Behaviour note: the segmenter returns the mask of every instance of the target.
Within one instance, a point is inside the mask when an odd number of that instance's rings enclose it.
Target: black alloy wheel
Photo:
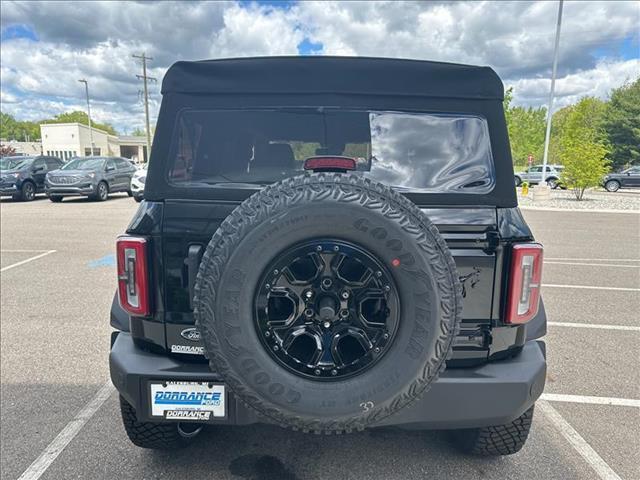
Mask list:
[[[363,249],[350,243],[333,239],[322,239],[289,248],[276,257],[263,274],[255,295],[255,325],[264,346],[277,361],[293,372],[303,377],[326,381],[337,380],[360,373],[375,364],[386,353],[393,341],[400,319],[398,291],[391,275],[381,262]]]
[[[25,181],[22,186],[21,192],[21,196],[23,201],[31,201],[35,199],[36,191],[35,186],[32,182],[28,181]]]

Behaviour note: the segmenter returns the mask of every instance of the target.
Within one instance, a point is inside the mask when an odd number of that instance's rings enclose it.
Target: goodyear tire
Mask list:
[[[404,408],[425,393],[443,370],[459,327],[461,312],[461,290],[453,258],[439,232],[414,203],[383,185],[354,174],[320,173],[294,177],[265,188],[238,206],[213,235],[203,256],[195,286],[194,313],[212,369],[220,373],[234,395],[270,422],[297,430],[327,433],[349,432],[374,425]],[[316,379],[283,365],[267,345],[257,325],[258,310],[254,302],[265,273],[286,252],[298,245],[327,238],[360,249],[381,265],[398,296],[397,327],[384,351],[370,367],[349,375]]]

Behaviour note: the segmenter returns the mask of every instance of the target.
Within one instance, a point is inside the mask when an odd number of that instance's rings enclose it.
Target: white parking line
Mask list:
[[[30,466],[21,475],[18,480],[37,480],[49,467],[89,420],[103,404],[114,390],[113,384],[109,381],[104,384],[93,398],[65,427]]]
[[[597,329],[611,330],[634,331],[640,331],[640,327],[634,326],[618,325],[592,324],[572,322],[548,322],[547,324],[551,326],[568,327],[576,328]]]
[[[536,406],[554,425],[571,445],[585,460],[589,465],[598,475],[602,480],[622,480],[619,476],[599,455],[575,429],[561,416],[559,412],[546,401],[542,400],[537,402]]]
[[[545,261],[549,260],[556,261],[579,261],[598,262],[602,261],[603,262],[640,262],[640,259],[632,259],[610,258],[581,258],[559,257],[544,258]]]
[[[44,249],[2,249],[1,248],[0,253],[19,253],[38,252],[45,252],[48,250]]]
[[[544,264],[572,265],[581,266],[590,266],[607,267],[630,268],[640,268],[640,265],[624,265],[616,264],[594,263],[586,263],[572,262],[556,261],[552,261],[544,260]]]
[[[615,287],[587,286],[589,285],[577,285],[555,284],[542,284],[543,287],[552,288],[558,288],[579,289],[600,290],[619,291],[640,292],[640,288]]]
[[[4,272],[8,270],[22,265],[43,257],[53,253],[57,251],[55,250],[50,250],[38,255],[34,256],[24,260],[7,266],[0,269],[0,272]]]
[[[640,400],[634,399],[590,396],[573,395],[544,393],[541,397],[541,400],[560,402],[575,403],[601,405],[619,406],[640,408]]]

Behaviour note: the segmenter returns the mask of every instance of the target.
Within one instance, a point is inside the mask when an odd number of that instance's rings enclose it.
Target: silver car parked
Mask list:
[[[130,184],[131,178],[136,170],[135,166],[128,160],[118,157],[79,157],[73,159],[59,169],[48,173],[45,180],[45,190],[47,195],[52,202],[60,202],[66,196],[87,196],[94,200],[103,201],[108,198],[109,193],[126,192],[131,196]]]
[[[523,182],[527,182],[531,185],[542,183],[542,175],[543,165],[535,165],[523,171],[515,173],[515,185],[520,186]],[[548,164],[546,171],[545,180],[549,186],[553,189],[560,187],[562,187],[560,179],[562,171],[565,168],[561,165]]]

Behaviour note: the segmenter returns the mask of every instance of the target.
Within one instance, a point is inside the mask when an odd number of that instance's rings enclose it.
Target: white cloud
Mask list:
[[[210,50],[210,57],[223,57],[285,55],[294,55],[298,53],[297,46],[304,38],[302,31],[296,27],[291,13],[280,10],[269,10],[255,6],[248,9],[235,6],[223,12],[224,27],[213,36],[213,40]]]
[[[135,76],[142,68],[130,55],[144,52],[153,57],[149,74],[158,78],[158,84],[151,84],[152,116],[156,115],[160,99],[159,84],[166,69],[176,60],[243,56],[297,54],[298,45],[306,38],[322,45],[322,53],[334,55],[362,55],[415,58],[488,65],[494,67],[508,85],[515,86],[515,102],[535,106],[545,103],[548,91],[557,6],[555,2],[304,2],[285,9],[255,4],[244,6],[234,3],[210,2],[91,2],[80,8],[73,2],[2,2],[2,29],[12,25],[25,25],[35,33],[39,42],[23,39],[3,41],[0,63],[2,109],[22,118],[41,119],[73,108],[84,109],[84,90],[78,79],[89,79],[94,114],[97,120],[112,122],[117,128],[130,130],[143,124],[142,107],[138,95],[141,83]],[[619,46],[622,39],[635,35],[637,41],[640,18],[640,2],[565,2],[558,88],[558,104],[563,105],[585,95],[606,96],[610,89],[639,76],[638,60],[620,58]]]
[[[585,95],[607,98],[611,89],[636,79],[640,76],[640,60],[633,60],[613,62],[609,61],[600,61],[595,68],[570,74],[556,80],[554,110],[576,102]],[[520,99],[519,104],[538,105],[547,103],[551,80],[542,78],[524,78],[513,82],[514,91],[519,93]]]

